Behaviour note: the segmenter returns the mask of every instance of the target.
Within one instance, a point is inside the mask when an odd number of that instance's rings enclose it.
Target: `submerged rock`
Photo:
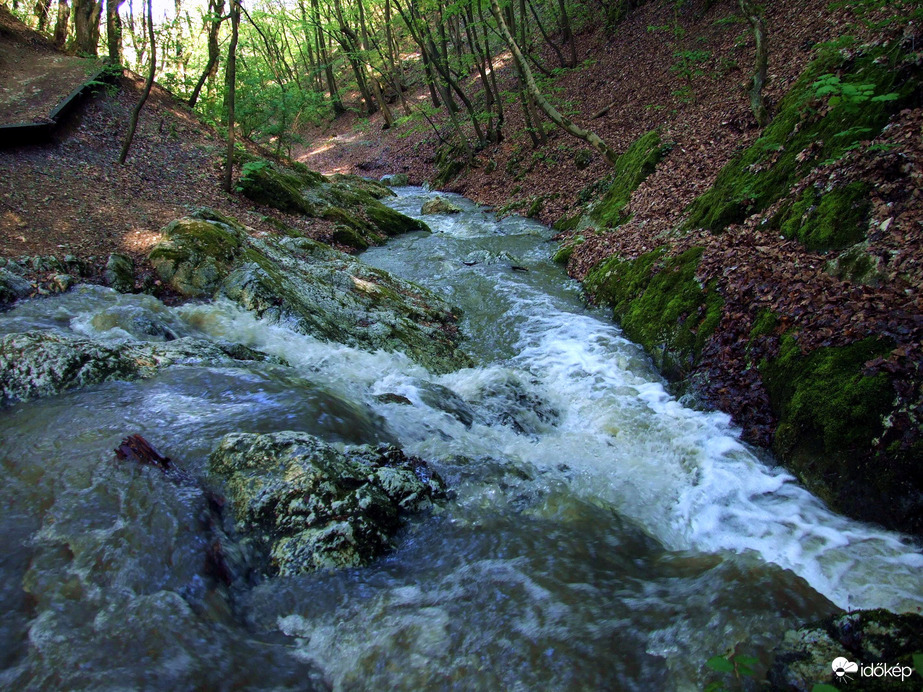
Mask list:
[[[0,403],[37,398],[108,381],[141,379],[153,376],[159,370],[174,364],[195,365],[228,365],[240,360],[266,360],[265,355],[237,344],[225,344],[194,339],[188,337],[164,343],[107,344],[86,338],[67,335],[52,331],[32,331],[7,335],[0,338]]]
[[[919,690],[920,684],[916,674],[911,675],[914,666],[913,655],[923,651],[923,616],[916,614],[898,614],[882,609],[839,614],[786,633],[783,643],[775,653],[775,659],[767,675],[772,690],[810,692],[817,683],[852,682],[865,691],[890,691]],[[837,658],[844,658],[860,667],[873,666],[871,675],[864,675],[860,669],[849,673],[851,680],[840,679],[834,673],[832,663]],[[907,675],[875,675],[875,665],[879,671],[900,666]]]
[[[225,436],[209,458],[209,472],[223,480],[239,532],[263,559],[265,571],[287,577],[325,568],[364,566],[389,548],[405,514],[431,508],[433,500],[445,496],[445,483],[420,460],[406,456],[395,447],[347,447],[343,453],[308,433],[280,432],[269,434],[233,434]]]
[[[460,213],[462,209],[444,197],[438,196],[426,201],[422,206],[420,213],[424,215],[435,214],[451,214]]]
[[[151,260],[161,277],[179,292],[190,297],[225,296],[261,316],[286,321],[292,328],[315,337],[366,349],[404,352],[415,361],[435,371],[444,372],[471,365],[467,356],[459,350],[456,341],[457,310],[428,290],[371,267],[345,253],[303,237],[281,236],[249,237],[237,223],[202,210],[196,217],[174,221],[164,230],[165,240],[151,251]]]

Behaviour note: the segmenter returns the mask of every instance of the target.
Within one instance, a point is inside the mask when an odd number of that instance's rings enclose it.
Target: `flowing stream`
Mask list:
[[[740,442],[726,415],[695,410],[672,398],[640,348],[626,340],[603,313],[585,307],[578,287],[550,262],[549,229],[516,216],[500,221],[467,200],[452,196],[464,213],[426,217],[434,232],[408,234],[363,254],[363,260],[435,290],[463,309],[464,348],[478,360],[476,367],[436,377],[401,354],[371,353],[306,337],[223,302],[169,308],[147,296],[125,296],[100,287],[82,287],[59,297],[28,301],[0,316],[0,334],[40,328],[74,332],[112,341],[169,339],[179,336],[232,340],[283,358],[289,365],[244,362],[238,367],[170,367],[148,381],[109,383],[1,410],[0,563],[0,686],[12,689],[325,689],[694,690],[703,687],[705,659],[735,647],[766,662],[787,627],[843,608],[885,607],[917,611],[923,604],[923,554],[909,539],[837,516],[794,482],[790,475]],[[202,558],[205,542],[194,492],[166,481],[158,471],[115,464],[112,450],[127,434],[140,433],[193,474],[204,474],[208,453],[224,433],[304,430],[336,443],[393,442],[431,462],[452,488],[453,496],[432,514],[411,519],[393,552],[366,568],[263,581],[224,597],[207,587]],[[402,187],[394,207],[415,216],[430,192]]]

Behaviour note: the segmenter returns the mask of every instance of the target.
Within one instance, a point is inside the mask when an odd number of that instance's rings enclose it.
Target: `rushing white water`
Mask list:
[[[68,604],[35,617],[26,605],[0,636],[12,652],[8,680],[50,680],[46,667],[76,664],[76,654],[57,652],[54,636],[101,647],[117,615],[137,629],[141,640],[165,638],[153,631],[192,632],[190,603],[221,625],[184,653],[182,670],[200,682],[211,668],[237,684],[297,689],[299,676],[340,689],[701,689],[703,660],[738,643],[765,657],[790,624],[831,612],[831,606],[917,610],[923,605],[923,556],[908,538],[840,517],[740,442],[726,415],[689,409],[670,395],[640,349],[626,340],[602,313],[585,308],[578,289],[549,261],[548,230],[527,220],[494,218],[460,197],[461,215],[426,217],[435,233],[413,233],[365,253],[364,260],[441,292],[464,309],[465,348],[478,359],[478,366],[436,377],[398,353],[374,353],[323,342],[257,318],[226,301],[167,308],[155,300],[88,286],[56,299],[26,302],[0,318],[0,333],[48,327],[111,340],[163,340],[185,335],[232,340],[284,359],[289,365],[253,364],[236,368],[171,368],[147,382],[110,384],[10,409],[0,417],[8,484],[0,493],[11,508],[4,533],[10,546],[3,583],[30,583],[30,593]],[[447,478],[455,496],[431,517],[413,522],[393,553],[369,568],[266,581],[233,596],[235,614],[217,614],[202,593],[195,557],[201,549],[190,504],[148,478],[142,485],[100,461],[124,433],[139,431],[199,474],[213,442],[225,432],[302,429],[337,442],[393,441],[428,461]],[[79,684],[109,685],[112,661],[91,660]],[[428,193],[410,187],[394,205],[414,214]],[[68,568],[49,546],[67,544],[81,570]],[[63,569],[82,587],[48,586]],[[146,659],[142,655],[130,679],[144,687]],[[14,585],[0,602],[18,604]],[[152,625],[131,612],[155,611]]]

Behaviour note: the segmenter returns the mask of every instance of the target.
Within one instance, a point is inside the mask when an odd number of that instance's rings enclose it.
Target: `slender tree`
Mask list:
[[[150,94],[154,80],[156,69],[156,45],[152,12],[152,4],[151,0],[147,0],[146,6],[147,10],[148,24],[150,44],[150,64],[148,76],[141,97],[132,113],[127,134],[119,158],[119,164],[124,165],[135,133],[140,114],[144,105]]]
[[[231,11],[230,15],[232,31],[231,40],[228,51],[226,74],[226,97],[228,124],[227,158],[224,176],[224,190],[228,193],[232,192],[235,141],[235,115],[237,47],[239,35],[239,29],[241,9],[239,0],[231,0]]]
[[[764,127],[768,124],[770,119],[762,92],[767,77],[768,63],[768,46],[762,9],[751,0],[740,0],[740,7],[751,26],[755,41],[755,64],[749,93],[751,109],[759,126]]]
[[[510,32],[502,16],[497,0],[490,0],[492,13],[506,42],[525,78],[528,90],[544,113],[557,125],[569,134],[586,142],[600,153],[613,166],[618,157],[615,151],[596,134],[577,125],[558,112],[542,95],[536,84],[526,61]]]
[[[124,3],[124,0],[106,0],[107,38],[108,54],[110,62],[117,64],[121,64],[124,62],[122,40],[122,25],[119,10],[120,6]]]
[[[64,48],[67,38],[70,9],[67,0],[58,0],[58,9],[54,34],[54,43],[57,48],[62,49]]]

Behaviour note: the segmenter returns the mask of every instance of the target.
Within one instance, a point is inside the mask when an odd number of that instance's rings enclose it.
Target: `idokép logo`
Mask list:
[[[884,663],[879,663],[863,665],[850,661],[844,657],[837,657],[831,664],[835,678],[845,682],[851,681],[857,674],[861,677],[870,678],[890,678],[904,680],[913,674],[913,667],[896,664],[892,666]]]

